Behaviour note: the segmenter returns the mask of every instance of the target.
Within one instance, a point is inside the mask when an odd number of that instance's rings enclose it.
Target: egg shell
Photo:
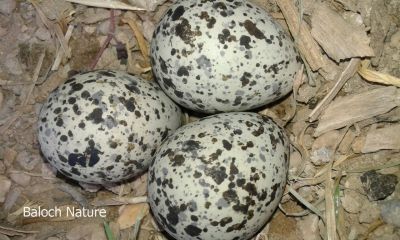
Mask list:
[[[179,240],[199,239],[230,240],[249,239],[263,227],[277,207],[283,193],[286,182],[289,160],[289,142],[284,130],[276,124],[269,118],[253,113],[238,112],[213,115],[185,125],[165,140],[158,150],[149,168],[148,193],[149,201],[154,217],[158,222],[170,235]]]
[[[163,93],[156,82],[147,81],[124,72],[105,70],[100,70],[76,75],[65,82],[51,93],[41,109],[38,120],[38,137],[42,152],[46,159],[63,174],[78,181],[97,184],[117,182],[133,177],[148,169],[152,156],[162,141],[181,125],[181,112],[178,106]]]
[[[292,41],[277,23],[261,8],[247,1],[217,1],[177,0],[166,13],[157,26],[151,44],[151,56],[154,74],[164,91],[175,101],[185,107],[196,111],[208,113],[239,111],[253,109],[272,102],[288,94],[292,88],[294,75],[301,66],[301,61]]]

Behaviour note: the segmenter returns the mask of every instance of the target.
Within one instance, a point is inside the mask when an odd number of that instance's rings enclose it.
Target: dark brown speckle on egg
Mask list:
[[[42,152],[52,165],[65,175],[79,181],[98,184],[121,181],[135,176],[148,169],[151,158],[159,144],[176,129],[180,126],[181,113],[179,108],[163,93],[156,83],[149,82],[123,72],[107,70],[100,70],[76,75],[52,92],[40,111],[39,132],[38,137]],[[176,161],[178,165],[182,160],[177,157]],[[162,133],[156,131],[155,129],[162,129]]]
[[[182,127],[165,140],[156,153],[149,169],[148,190],[149,202],[154,215],[163,228],[177,240],[198,239],[229,240],[234,239],[249,239],[262,228],[277,207],[284,190],[288,168],[289,142],[284,131],[270,119],[254,113],[237,112],[213,115],[188,124]]]
[[[176,102],[185,107],[196,111],[208,113],[239,111],[253,109],[272,102],[291,92],[293,79],[301,64],[300,59],[293,42],[282,29],[264,10],[246,0],[223,1],[177,0],[171,7],[159,23],[154,33],[151,45],[151,56],[155,78],[166,93]]]

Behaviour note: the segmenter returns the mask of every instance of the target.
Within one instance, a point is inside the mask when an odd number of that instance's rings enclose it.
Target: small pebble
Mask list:
[[[7,166],[5,167],[10,167],[13,163],[16,158],[17,154],[17,153],[14,149],[10,148],[5,148],[3,155],[4,163]]]
[[[6,57],[5,62],[4,64],[6,68],[4,69],[8,69],[9,73],[13,74],[14,75],[19,75],[23,73],[23,71],[20,63],[16,55],[18,54],[15,52],[12,53],[8,54]]]
[[[0,161],[0,174],[4,174],[6,170],[6,167],[3,161]]]
[[[303,219],[297,221],[297,227],[301,234],[302,238],[302,239],[313,240],[320,240],[321,238],[319,233],[318,224],[319,220],[318,216],[314,215],[309,215],[302,218]]]
[[[16,160],[20,165],[22,167],[26,170],[33,170],[36,165],[38,164],[40,159],[41,159],[40,156],[36,155],[32,155],[25,150],[23,151],[18,153]]]
[[[154,11],[157,7],[167,1],[165,0],[129,0],[127,1],[131,3],[131,5],[146,9],[148,11]]]
[[[51,37],[50,33],[46,28],[42,27],[40,27],[35,33],[35,35],[39,40],[46,41],[51,39]]]
[[[357,213],[360,211],[362,202],[362,199],[360,194],[354,191],[350,190],[345,190],[344,195],[345,196],[341,198],[342,205],[345,210],[350,213]]]
[[[311,156],[310,157],[312,163],[317,166],[323,165],[329,162],[333,158],[334,154],[332,150],[328,148],[324,147],[322,147],[312,152]]]
[[[371,202],[365,199],[362,204],[362,205],[359,216],[359,222],[362,223],[372,223],[379,219],[380,213],[380,209],[378,205],[374,202]]]
[[[147,19],[142,23],[143,29],[143,34],[146,40],[150,42],[151,42],[152,36],[155,29],[155,26],[153,22]]]
[[[43,177],[46,178],[56,178],[57,170],[56,168],[47,163],[42,163],[41,172]]]
[[[31,177],[28,175],[24,173],[10,173],[9,176],[11,180],[19,185],[24,187],[28,186],[31,182]]]
[[[4,202],[8,192],[9,192],[11,186],[11,182],[8,178],[4,176],[0,176],[0,203],[2,203]]]
[[[102,187],[102,186],[98,184],[94,184],[86,183],[80,181],[79,184],[85,191],[93,193],[98,192]]]
[[[312,163],[318,166],[323,165],[331,161],[331,160],[334,156],[334,149],[340,137],[340,132],[335,130],[334,131],[330,131],[320,136],[314,141],[312,145],[311,158]]]
[[[295,175],[296,173],[302,165],[302,158],[301,154],[297,151],[295,151],[290,154],[289,171],[289,176]]]
[[[11,209],[13,207],[20,196],[22,191],[21,188],[21,187],[16,186],[18,187],[15,187],[11,188],[7,195],[3,205],[2,207],[4,212],[9,212]]]
[[[382,200],[384,199],[393,193],[398,182],[397,176],[393,174],[382,174],[373,170],[364,173],[360,177],[364,189],[370,201]]]
[[[82,225],[78,225],[70,229],[66,234],[66,239],[69,240],[73,240],[88,239],[92,240],[93,238],[92,237],[93,233],[97,232],[100,233],[97,239],[95,240],[107,240],[107,239],[104,233],[104,229],[102,225],[95,223],[90,223]]]
[[[6,15],[8,15],[12,13],[16,7],[16,0],[1,0],[0,3],[0,13]]]
[[[6,235],[0,233],[0,240],[10,240],[10,238]]]
[[[392,200],[384,202],[382,202],[381,207],[381,214],[383,221],[389,224],[391,224],[397,227],[400,227],[400,200],[398,199],[394,200]]]
[[[396,33],[391,36],[390,43],[389,42],[390,47],[395,48],[399,48],[400,44],[400,31],[397,31]]]

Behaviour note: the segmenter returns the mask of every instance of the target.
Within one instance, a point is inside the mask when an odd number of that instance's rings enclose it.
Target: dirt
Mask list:
[[[36,126],[38,112],[48,94],[74,73],[89,70],[92,63],[97,62],[96,69],[118,69],[150,79],[152,75],[146,65],[149,57],[143,55],[133,31],[119,20],[125,16],[132,16],[144,36],[144,44],[148,47],[152,30],[171,2],[151,1],[151,9],[155,2],[162,2],[154,11],[132,12],[115,10],[116,30],[100,59],[96,58],[109,33],[110,10],[51,0],[36,1],[2,0],[0,4],[0,239],[24,240],[107,239],[104,230],[107,224],[118,240],[135,239],[134,225],[139,224],[138,239],[167,239],[148,211],[141,219],[139,211],[122,211],[123,205],[129,206],[146,194],[146,175],[124,184],[101,187],[78,183],[64,177],[48,164],[40,152]],[[400,239],[400,226],[395,225],[400,221],[380,211],[387,201],[391,200],[393,211],[385,208],[386,212],[400,211],[400,163],[399,159],[400,146],[393,145],[398,135],[394,134],[388,139],[383,139],[380,146],[372,152],[365,151],[365,141],[370,131],[400,124],[398,115],[400,107],[398,99],[395,107],[388,112],[357,121],[342,128],[329,131],[317,137],[315,131],[324,112],[318,117],[316,122],[309,122],[309,115],[331,90],[350,59],[337,62],[320,48],[320,52],[333,67],[328,74],[308,69],[295,92],[259,111],[274,118],[279,123],[284,125],[292,140],[291,170],[282,202],[266,227],[252,239],[289,239],[298,240],[343,239]],[[356,25],[366,33],[375,56],[361,58],[371,62],[368,68],[396,79],[400,78],[400,0],[338,0],[334,1],[304,0],[297,2],[309,31],[314,8],[319,2],[342,17],[351,25]],[[107,217],[81,218],[50,217],[32,218],[22,216],[24,207],[38,207],[49,208],[57,206],[95,209],[105,208]],[[332,101],[387,86],[365,80],[356,69]],[[365,172],[372,172],[380,177],[374,187],[380,184],[379,179],[392,179],[393,184],[377,199],[368,198],[369,189],[365,188],[360,180]],[[252,0],[269,12],[286,31],[290,31],[284,15],[275,0]],[[75,25],[71,38],[67,44],[71,54],[70,59],[64,54],[56,70],[51,70],[58,54],[61,50],[59,40],[71,24]],[[130,226],[122,230],[117,219],[129,219],[122,223]],[[51,24],[50,28],[39,15],[40,9]],[[187,112],[186,119],[195,120],[199,117]],[[44,52],[44,59],[37,73],[37,67],[40,57]],[[335,222],[333,233],[329,231],[332,221],[327,221],[328,217]],[[297,191],[301,199],[288,191]],[[328,182],[328,174],[332,174],[332,182]],[[335,205],[328,205],[331,197]],[[147,7],[145,1],[136,1]],[[327,78],[330,73],[335,79]]]

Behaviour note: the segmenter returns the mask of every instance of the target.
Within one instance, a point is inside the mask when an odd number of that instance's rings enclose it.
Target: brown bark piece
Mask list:
[[[368,119],[378,115],[383,114],[400,105],[400,90],[392,86],[390,87],[382,87],[358,94],[351,95],[340,98],[337,99],[330,104],[321,116],[319,124],[315,131],[314,135],[318,136],[325,132],[335,129],[341,128],[345,126],[353,124],[362,120]]]
[[[277,3],[283,14],[289,27],[291,33],[297,44],[297,46],[301,54],[303,55],[313,71],[316,71],[321,68],[325,67],[325,61],[322,54],[321,50],[317,43],[313,38],[306,23],[302,20],[299,28],[299,21],[300,17],[297,9],[294,5],[292,0],[281,0],[276,2]]]
[[[369,45],[370,40],[365,31],[359,27],[351,24],[347,22],[338,14],[325,5],[319,4],[314,11],[311,19],[312,27],[311,34],[329,56],[337,62],[340,62],[341,60],[355,57],[365,57],[374,56],[373,50]]]
[[[368,131],[366,138],[365,143],[361,150],[362,153],[367,153],[374,152],[379,150],[388,149],[400,149],[400,135],[398,134],[400,131],[400,124],[395,124],[397,125],[392,125],[390,126],[377,129],[372,129]]]

